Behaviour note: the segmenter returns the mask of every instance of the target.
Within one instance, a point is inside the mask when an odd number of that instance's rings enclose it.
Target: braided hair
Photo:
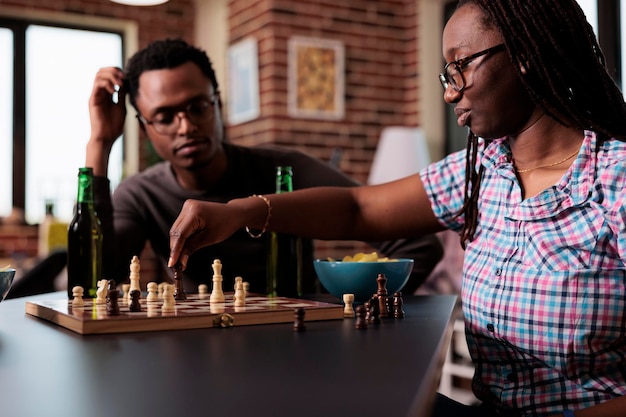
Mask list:
[[[546,114],[564,125],[597,132],[603,138],[612,137],[626,141],[626,105],[622,93],[607,71],[605,59],[592,28],[587,21],[583,12],[575,0],[460,0],[457,9],[467,4],[475,4],[485,12],[481,24],[485,28],[495,27],[501,32],[511,62],[515,63],[521,80],[531,98]],[[465,221],[461,235],[461,244],[465,248],[466,242],[472,240],[476,230],[478,212],[477,203],[483,171],[482,164],[476,172],[479,142],[475,134],[470,131],[468,137],[465,183],[465,201],[458,215],[465,215]]]

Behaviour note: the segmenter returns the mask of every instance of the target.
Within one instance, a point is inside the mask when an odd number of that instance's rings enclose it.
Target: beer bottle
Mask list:
[[[279,234],[272,232],[269,239],[270,239],[267,269],[268,291],[268,296],[298,297],[302,295],[302,242],[301,238],[295,236]],[[293,192],[293,174],[291,166],[278,166],[276,169],[276,193]]]
[[[84,287],[84,298],[96,298],[97,281],[102,279],[102,244],[103,236],[100,223],[94,208],[93,189],[93,168],[79,168],[77,202],[74,215],[68,229],[68,263],[67,267],[68,279],[68,297],[72,299],[72,287],[77,286]]]

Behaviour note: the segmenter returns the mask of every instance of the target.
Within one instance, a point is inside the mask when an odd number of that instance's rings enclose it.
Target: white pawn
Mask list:
[[[106,298],[108,294],[108,281],[105,279],[101,279],[103,280],[98,281],[98,288],[96,294],[96,298],[95,303],[98,304],[106,304]]]
[[[165,282],[162,282],[158,284],[158,290],[157,295],[159,299],[162,299],[163,297],[164,287],[169,284]]]
[[[140,262],[138,256],[133,256],[130,265],[130,273],[129,275],[130,285],[129,289],[127,293],[127,297],[129,302],[131,301],[130,294],[133,290],[137,290],[141,295],[140,280]]]
[[[122,298],[127,297],[129,298],[130,288],[130,284],[122,284]]]
[[[243,280],[241,276],[236,276],[234,282],[234,291],[238,290],[237,289],[237,286],[239,282],[243,283]]]
[[[234,306],[236,307],[240,307],[245,306],[245,293],[243,283],[242,279],[236,281],[234,297]],[[242,277],[237,277],[240,278]]]
[[[164,301],[161,310],[164,313],[170,313],[175,311],[174,286],[170,284],[166,284],[163,288],[163,299]]]
[[[243,282],[243,287],[245,296],[247,297],[249,292],[249,286],[250,286],[249,282]]]
[[[158,301],[158,293],[157,295],[158,290],[158,286],[156,282],[149,282],[147,285],[147,290],[148,292],[147,297],[147,301],[150,302],[154,302]]]
[[[351,318],[355,316],[355,312],[353,308],[353,305],[355,297],[354,294],[343,294],[343,300],[345,305],[344,308],[344,317],[347,318]]]
[[[210,298],[210,303],[219,302],[224,302],[225,298],[222,287],[223,277],[221,274],[222,265],[220,259],[215,259],[212,266],[214,272],[213,279],[213,287],[212,292]]]
[[[204,284],[200,284],[198,287],[198,293],[200,298],[206,298],[208,294],[208,285]]]
[[[84,289],[80,286],[74,286],[72,289],[72,293],[73,297],[72,304],[73,307],[80,307],[84,306],[84,299],[83,301]]]

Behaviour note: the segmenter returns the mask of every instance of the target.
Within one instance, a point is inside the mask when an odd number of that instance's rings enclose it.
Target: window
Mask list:
[[[12,96],[9,94],[0,94],[0,215],[9,213],[11,209],[12,171],[12,156],[13,152],[12,135],[12,124],[13,115]],[[11,30],[4,28],[0,28],[0,62],[4,63],[0,76],[0,90],[5,92],[12,91],[13,70],[13,35]]]
[[[94,76],[101,66],[122,66],[123,54],[123,40],[120,33],[97,31],[12,21],[8,22],[0,21],[0,51],[0,88],[4,91],[13,91],[14,98],[7,104],[4,97],[0,97],[0,138],[14,138],[1,148],[8,154],[0,157],[2,175],[0,179],[13,178],[13,183],[6,187],[4,182],[0,182],[0,216],[9,214],[12,206],[24,208],[27,222],[36,224],[43,218],[46,199],[54,202],[56,215],[66,221],[71,220],[76,193],[78,168],[84,165],[86,143],[90,135],[88,104]],[[120,181],[122,174],[122,139],[116,142],[110,158],[109,175],[113,188]],[[15,62],[13,74],[11,62]]]

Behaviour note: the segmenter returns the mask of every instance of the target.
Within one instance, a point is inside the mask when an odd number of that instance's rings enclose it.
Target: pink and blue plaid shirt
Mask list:
[[[465,254],[462,296],[468,344],[476,366],[473,388],[477,397],[503,410],[515,410],[523,416],[546,416],[568,409],[580,409],[626,394],[626,143],[614,139],[600,143],[594,133],[586,132],[583,145],[572,166],[558,183],[535,196],[524,200],[512,165],[509,145],[505,138],[490,142],[484,149],[481,160],[485,168],[480,190],[478,226],[474,241],[468,243]],[[465,150],[451,155],[422,171],[421,175],[434,212],[442,224],[455,231],[460,231],[465,218],[455,216],[463,204]]]

